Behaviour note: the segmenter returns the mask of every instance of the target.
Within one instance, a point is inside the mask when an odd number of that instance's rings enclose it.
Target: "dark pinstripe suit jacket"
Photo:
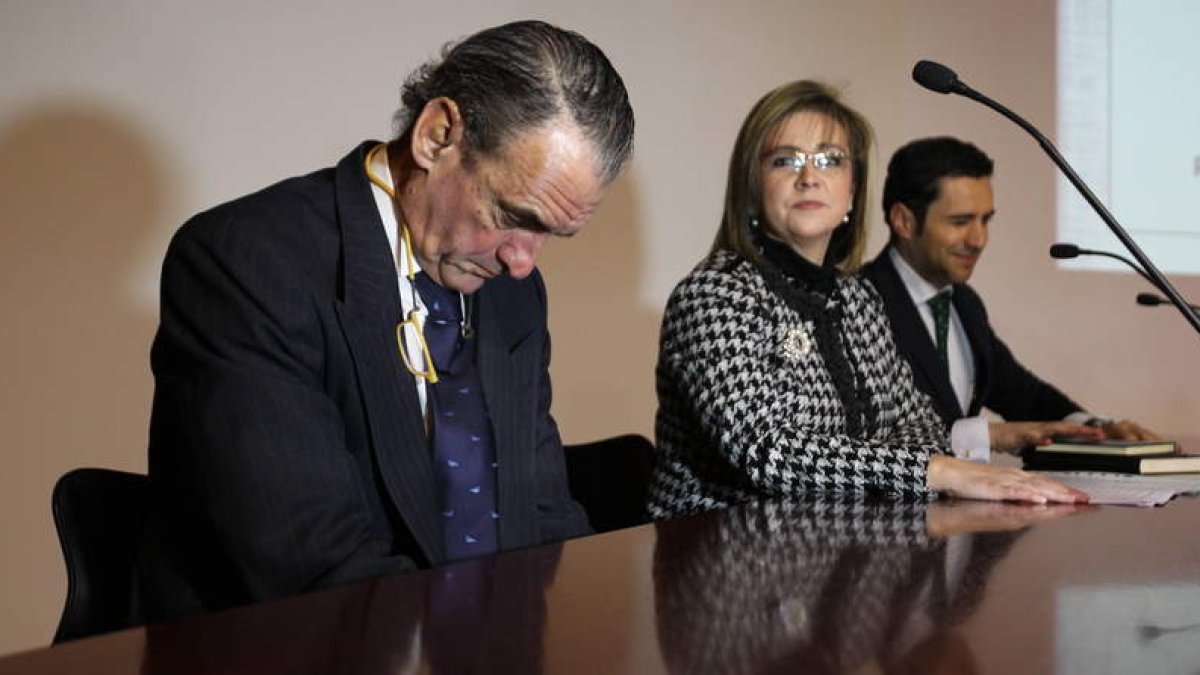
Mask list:
[[[399,357],[394,328],[402,317],[394,263],[363,169],[365,142],[334,167],[284,182],[196,216],[175,234],[163,266],[161,321],[151,355],[156,384],[150,432],[149,469],[153,504],[140,559],[139,579],[148,619],[180,615],[443,562],[442,525],[415,384]],[[496,437],[501,548],[522,547],[586,533],[588,527],[581,508],[569,498],[559,433],[550,415],[549,350],[544,286],[537,273],[524,280],[494,279],[477,293],[478,366]]]
[[[1082,409],[1053,385],[1040,379],[1021,364],[991,327],[983,301],[968,284],[954,284],[952,300],[974,354],[976,370],[976,386],[968,410],[962,410],[946,372],[941,365],[935,345],[885,248],[877,257],[863,268],[861,274],[873,284],[882,297],[899,351],[910,362],[918,388],[930,395],[939,414],[950,424],[960,418],[978,416],[982,408],[987,408],[1011,421],[1036,421],[1057,420]]]

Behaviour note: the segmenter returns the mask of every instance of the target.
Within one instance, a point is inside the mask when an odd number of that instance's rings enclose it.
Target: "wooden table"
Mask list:
[[[1200,501],[1184,497],[1158,509],[1101,507],[1061,517],[1035,507],[968,504],[929,506],[919,503],[767,502],[491,557],[443,568],[341,587],[307,595],[93,638],[0,659],[0,674],[77,673],[405,673],[409,672],[688,673],[814,672],[911,673],[1193,673],[1200,670]],[[930,525],[937,531],[979,527],[998,530],[929,537]],[[1024,529],[1004,530],[1028,521],[1041,521]]]

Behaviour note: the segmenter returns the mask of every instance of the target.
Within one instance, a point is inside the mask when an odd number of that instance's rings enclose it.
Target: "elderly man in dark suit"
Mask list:
[[[161,322],[151,356],[156,383],[150,434],[151,515],[140,559],[139,579],[148,619],[175,616],[586,534],[586,516],[568,493],[560,436],[549,412],[551,399],[545,289],[534,263],[548,237],[570,237],[584,226],[632,151],[633,117],[622,80],[601,50],[578,34],[531,20],[485,30],[458,43],[411,75],[404,87],[395,140],[359,144],[335,166],[282,182],[194,217],[174,236],[163,267]]]
[[[993,161],[974,145],[949,137],[919,139],[897,150],[889,162],[882,207],[891,232],[888,246],[861,271],[882,296],[899,349],[912,366],[918,387],[930,395],[941,417],[952,425],[951,444],[958,455],[987,461],[991,450],[1014,452],[1058,434],[1131,439],[1156,438],[1154,434],[1131,421],[1110,419],[1090,414],[1059,390],[1023,367],[991,327],[982,299],[967,283],[988,241],[988,226],[995,212],[992,184]],[[1003,417],[1006,422],[990,422],[979,415],[984,407]]]

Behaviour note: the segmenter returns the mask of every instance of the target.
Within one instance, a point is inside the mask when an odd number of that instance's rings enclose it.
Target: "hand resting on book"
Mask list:
[[[1102,429],[1064,421],[1052,421],[1050,422],[1005,422],[989,424],[990,445],[992,450],[1014,454],[1020,453],[1025,447],[1049,443],[1056,435],[1068,435],[1090,440],[1101,440],[1104,436]]]
[[[1123,440],[1140,440],[1153,441],[1162,440],[1161,436],[1131,420],[1113,420],[1100,426],[1106,439]]]

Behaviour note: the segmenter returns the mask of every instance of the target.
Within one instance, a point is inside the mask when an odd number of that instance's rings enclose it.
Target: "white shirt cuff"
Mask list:
[[[990,462],[990,438],[988,420],[981,416],[959,419],[953,423],[950,435],[951,448],[956,458],[982,463]]]
[[[1083,425],[1092,420],[1098,420],[1100,424],[1105,424],[1111,422],[1113,418],[1103,415],[1099,415],[1083,411],[1079,411],[1070,414],[1064,418],[1064,421]]]

